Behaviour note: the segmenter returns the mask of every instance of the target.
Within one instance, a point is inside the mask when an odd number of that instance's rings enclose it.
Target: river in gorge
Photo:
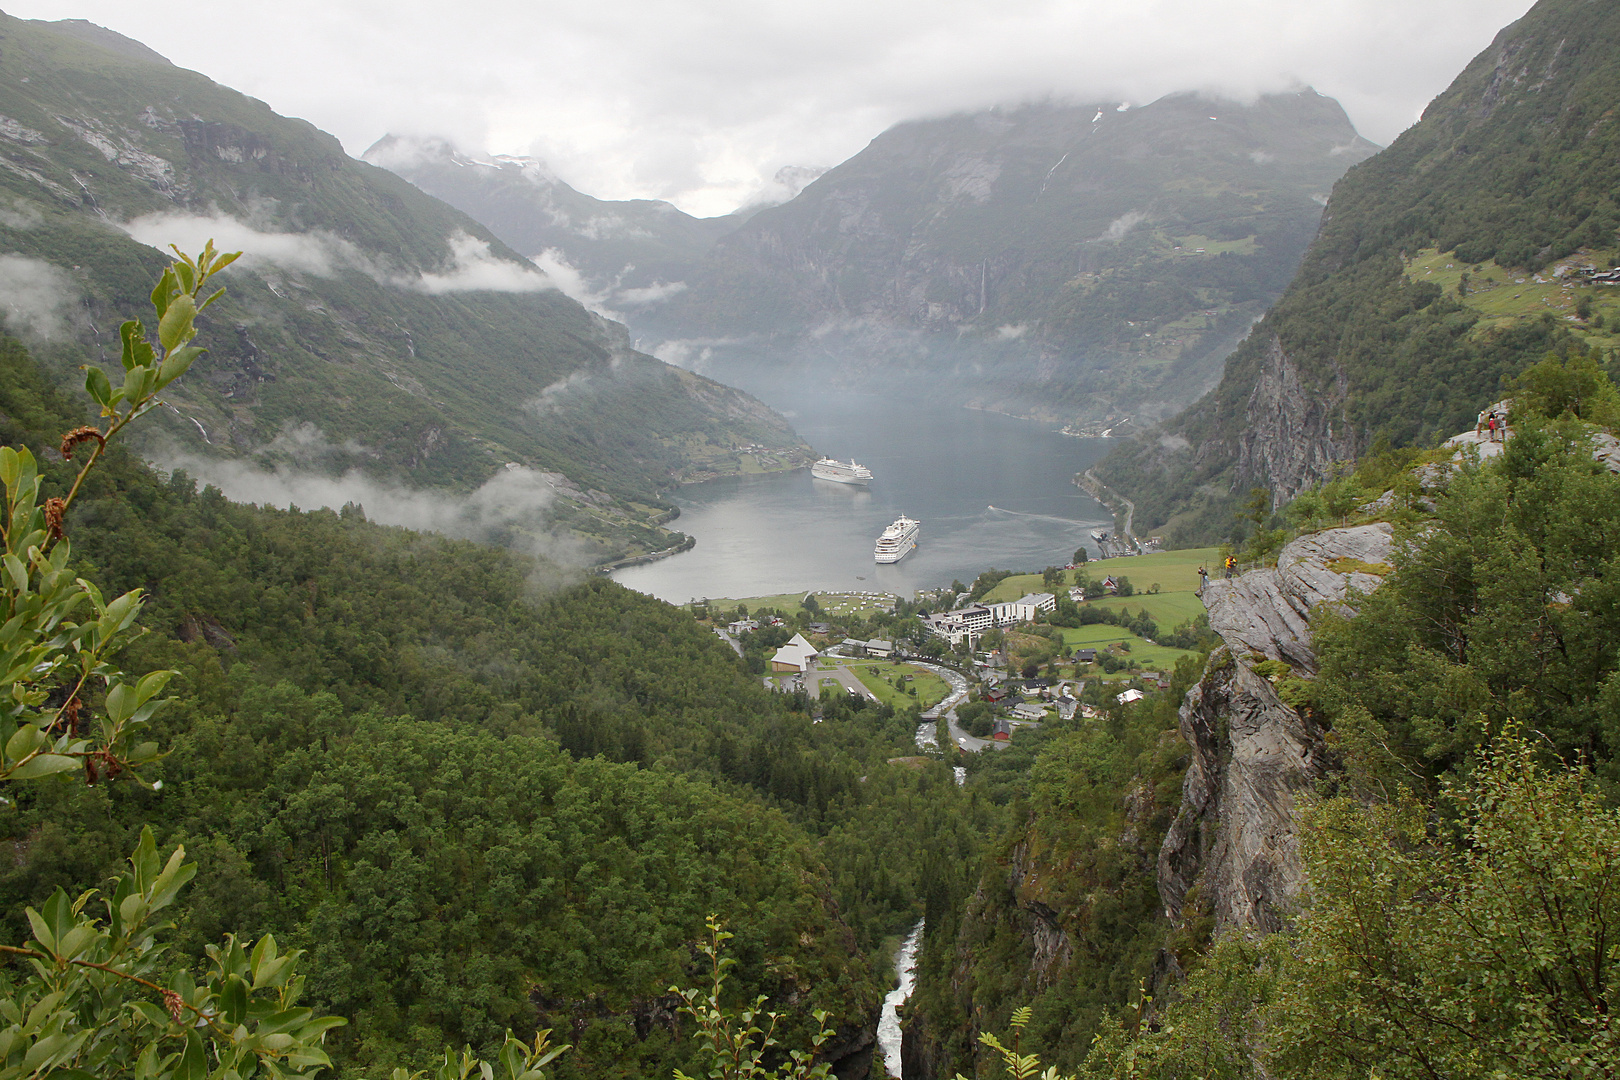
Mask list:
[[[925,926],[924,922],[919,920],[896,952],[895,963],[897,986],[885,996],[878,1026],[877,1039],[888,1075],[894,1078],[902,1078],[901,1049],[902,1034],[897,1010],[910,996],[915,983],[914,964]]]
[[[1066,564],[1081,545],[1096,553],[1089,533],[1110,523],[1110,514],[1071,481],[1110,450],[1113,440],[1070,438],[1047,425],[961,408],[924,408],[903,400],[855,393],[779,392],[767,398],[820,454],[859,461],[875,473],[869,489],[812,479],[807,469],[787,474],[722,479],[684,487],[668,496],[682,511],[673,526],[697,538],[694,549],[656,562],[623,568],[612,575],[622,584],[677,604],[699,598],[739,598],[800,591],[874,591],[910,596],[914,590],[970,581],[986,567],[1026,570]],[[877,565],[872,558],[875,537],[902,512],[922,523],[918,548],[896,565]]]

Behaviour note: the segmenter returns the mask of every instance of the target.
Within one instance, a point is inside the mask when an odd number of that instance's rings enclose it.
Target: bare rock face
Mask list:
[[[1211,581],[1205,588],[1203,597],[1212,627],[1236,653],[1261,653],[1267,658],[1280,660],[1308,675],[1316,674],[1316,659],[1309,640],[1309,612],[1319,604],[1342,602],[1350,588],[1369,593],[1381,582],[1380,569],[1386,573],[1392,545],[1392,528],[1385,522],[1356,527],[1329,530],[1299,538],[1283,548],[1275,568],[1252,571],[1236,579]]]
[[[1180,920],[1189,891],[1196,882],[1218,929],[1238,927],[1270,932],[1280,929],[1305,883],[1292,819],[1296,797],[1320,775],[1322,732],[1278,698],[1269,680],[1253,671],[1248,663],[1225,648],[1214,653],[1204,679],[1190,691],[1181,711],[1181,731],[1194,752],[1184,784],[1183,804],[1161,847],[1158,864],[1160,893],[1169,919]]]
[[[1251,484],[1268,486],[1278,506],[1330,476],[1337,462],[1355,459],[1363,445],[1343,415],[1343,405],[1348,393],[1348,382],[1341,371],[1324,386],[1303,378],[1298,366],[1273,335],[1245,408],[1245,423],[1238,444],[1235,491],[1245,490]]]
[[[1318,604],[1343,602],[1350,588],[1369,593],[1379,585],[1393,544],[1389,524],[1330,530],[1297,539],[1281,551],[1276,568],[1253,571],[1231,581],[1212,581],[1203,592],[1211,624],[1227,644],[1213,654],[1200,683],[1189,691],[1180,711],[1180,732],[1192,751],[1180,809],[1160,848],[1157,881],[1167,917],[1176,922],[1211,915],[1216,929],[1241,928],[1267,933],[1280,929],[1305,885],[1294,822],[1295,802],[1329,764],[1321,726],[1280,699],[1272,680],[1254,669],[1263,660],[1280,660],[1300,674],[1314,675],[1317,661],[1310,642],[1309,614]],[[1186,910],[1196,896],[1197,912]]]
[[[1605,432],[1595,432],[1593,438],[1593,453],[1594,459],[1612,473],[1620,473],[1620,440]]]

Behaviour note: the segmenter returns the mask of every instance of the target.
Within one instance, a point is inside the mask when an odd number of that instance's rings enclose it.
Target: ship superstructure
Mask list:
[[[823,458],[812,465],[811,471],[814,478],[852,485],[868,486],[874,477],[870,469],[857,463],[852,459],[847,463],[831,458]]]
[[[874,557],[877,563],[897,563],[918,546],[918,539],[921,523],[902,514],[896,521],[886,528],[877,540],[875,548]]]

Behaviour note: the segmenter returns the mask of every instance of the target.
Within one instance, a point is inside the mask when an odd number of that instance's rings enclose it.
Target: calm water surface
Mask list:
[[[675,603],[703,597],[736,598],[805,590],[872,590],[909,595],[917,589],[971,580],[985,567],[1032,569],[1067,563],[1078,546],[1094,549],[1089,533],[1112,519],[1098,503],[1072,484],[1072,477],[1105,455],[1111,441],[1068,438],[1043,425],[965,409],[931,411],[859,394],[775,394],[767,398],[820,453],[848,460],[852,455],[876,474],[869,490],[812,479],[807,470],[787,475],[719,480],[682,488],[670,497],[683,511],[675,526],[697,538],[695,549],[654,563],[625,568],[612,576],[627,586]],[[879,566],[871,557],[876,536],[902,512],[922,522],[919,547],[898,564]]]

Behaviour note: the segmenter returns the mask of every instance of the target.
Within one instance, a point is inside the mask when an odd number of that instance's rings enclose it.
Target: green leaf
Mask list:
[[[136,703],[143,704],[163,690],[176,671],[164,669],[151,672],[141,678],[135,686]]]
[[[184,863],[185,849],[182,844],[172,853],[164,869],[150,887],[150,906],[153,911],[160,910],[172,903],[181,888],[195,877],[198,869],[195,864]]]
[[[151,301],[159,316],[164,314],[170,299],[179,288],[172,267],[166,269],[151,294]]]
[[[69,756],[53,754],[38,754],[21,765],[10,774],[11,780],[28,780],[74,769],[79,767],[79,759]]]
[[[185,373],[197,357],[205,351],[202,347],[188,345],[174,349],[165,358],[158,372],[156,388],[161,389]]]
[[[33,908],[25,908],[25,914],[29,921],[34,940],[49,953],[55,954],[56,940],[48,921]]]
[[[15,555],[8,553],[0,557],[13,588],[17,593],[27,593],[29,589],[29,577],[26,565]]]
[[[32,724],[25,723],[7,740],[5,748],[6,761],[15,762],[33,752],[44,745],[46,740],[43,732]]]
[[[223,988],[219,995],[220,1008],[227,1023],[233,1026],[245,1022],[248,1015],[248,988],[240,977],[231,974],[226,980]]]
[[[194,333],[193,324],[197,311],[195,302],[189,294],[182,294],[171,301],[162,316],[159,327],[159,342],[165,350],[171,350],[180,345]]]
[[[179,291],[183,294],[189,295],[194,294],[197,284],[195,271],[188,261],[182,260],[172,264],[171,270],[177,278]],[[175,302],[171,300],[171,305]]]
[[[59,950],[63,940],[71,931],[77,921],[72,902],[65,890],[58,887],[46,903],[43,914],[50,925]]]
[[[250,961],[254,982],[255,989],[262,988],[261,971],[264,965],[274,961],[277,956],[277,947],[273,935],[265,934],[255,945],[252,951]]]
[[[105,700],[107,714],[114,724],[121,724],[128,720],[135,708],[134,689],[125,683],[117,683],[108,693]]]
[[[94,365],[88,365],[86,369],[85,388],[87,392],[96,403],[104,408],[110,407],[112,400],[112,389],[109,380],[104,372],[98,367]]]
[[[138,405],[153,392],[157,373],[151,367],[137,367],[125,373],[120,395],[122,399]]]
[[[194,1030],[189,1032],[186,1037],[186,1048],[177,1067],[172,1075],[173,1080],[207,1080],[208,1066],[206,1053],[203,1042],[198,1032]]]
[[[137,320],[131,320],[123,323],[120,328],[120,334],[122,345],[122,366],[126,371],[137,366],[149,366],[155,358],[155,354],[150,344],[145,339],[143,325]]]
[[[150,888],[151,881],[157,877],[159,866],[154,835],[151,826],[143,826],[140,840],[136,850],[129,859],[134,876],[134,885],[137,890],[144,893]]]

